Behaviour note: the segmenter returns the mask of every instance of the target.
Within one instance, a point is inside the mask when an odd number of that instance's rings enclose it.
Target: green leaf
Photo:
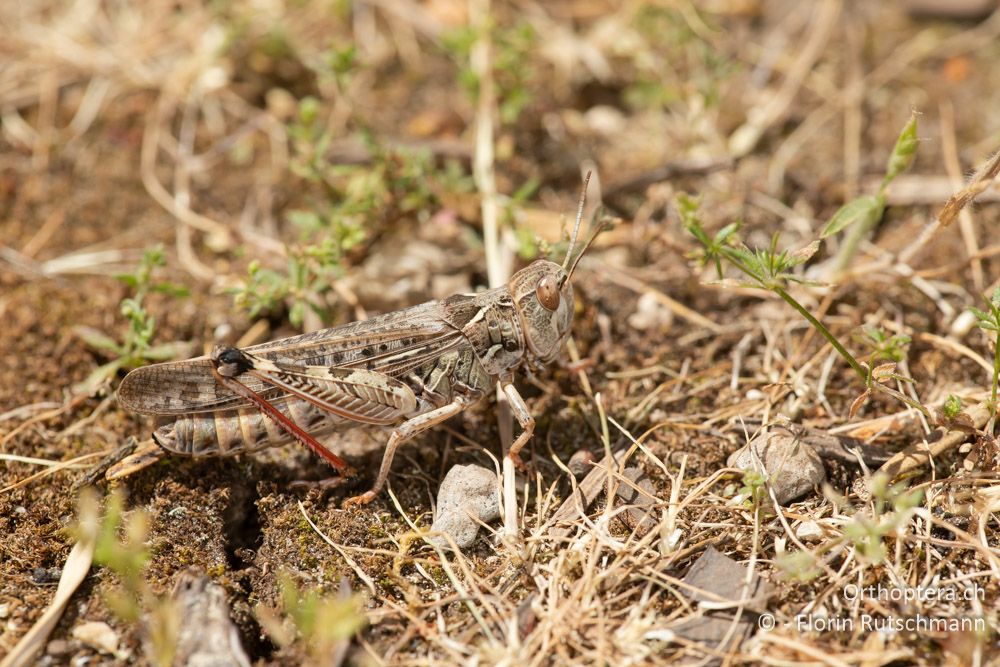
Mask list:
[[[290,223],[305,231],[314,231],[322,228],[323,224],[322,220],[316,212],[309,210],[296,209],[289,212],[287,216]]]
[[[919,141],[917,137],[917,112],[912,112],[909,120],[898,137],[887,164],[886,174],[880,189],[882,191],[901,173],[909,168],[912,164]]]
[[[541,184],[540,180],[535,177],[531,177],[518,188],[511,197],[512,202],[521,203],[527,201],[536,194]]]
[[[122,357],[103,365],[92,371],[88,377],[81,382],[74,384],[71,389],[72,394],[76,396],[92,396],[108,382],[117,372],[123,365],[126,359]]]
[[[186,287],[168,282],[163,282],[152,285],[150,289],[155,292],[166,294],[173,297],[186,297],[190,295],[190,291]]]
[[[990,298],[991,305],[997,308],[1000,308],[1000,287],[997,287],[994,291]]]
[[[992,313],[988,313],[974,307],[970,307],[970,311],[974,314],[978,321],[977,326],[983,330],[998,331],[998,325]]]
[[[112,338],[103,332],[93,328],[81,325],[72,327],[73,333],[81,339],[84,343],[93,348],[112,352],[117,354],[121,352],[119,344]]]
[[[699,201],[686,193],[682,193],[677,194],[676,201],[677,208],[683,223],[688,228],[695,227],[700,229],[702,225],[698,215]]]
[[[299,122],[305,125],[309,125],[315,122],[320,111],[320,102],[315,97],[307,96],[300,101],[298,110]]]
[[[727,244],[732,236],[739,230],[741,223],[739,222],[734,222],[727,225],[717,232],[714,238],[715,245],[721,246]]]
[[[820,235],[822,240],[838,233],[849,226],[859,222],[872,223],[882,216],[884,205],[884,198],[879,195],[875,196],[867,195],[855,199],[845,204],[837,211],[824,228]]]
[[[165,361],[175,359],[189,357],[193,352],[195,347],[193,343],[182,341],[175,341],[177,342],[166,343],[150,347],[141,353],[143,358],[150,361]]]
[[[301,327],[306,313],[306,304],[300,300],[296,300],[291,306],[289,310],[289,320],[295,327]]]
[[[133,289],[137,288],[139,282],[135,275],[129,274],[115,274],[114,278],[119,281],[123,283],[127,286]]]

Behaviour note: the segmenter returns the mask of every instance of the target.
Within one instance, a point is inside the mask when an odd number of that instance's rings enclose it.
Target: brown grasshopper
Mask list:
[[[348,422],[396,427],[389,437],[376,481],[369,491],[344,501],[344,507],[371,502],[383,488],[397,447],[417,434],[453,416],[488,394],[498,381],[522,430],[507,453],[516,466],[523,468],[519,452],[532,435],[535,422],[513,382],[514,372],[524,364],[540,369],[554,360],[570,332],[575,305],[570,280],[577,264],[596,237],[596,231],[570,267],[569,263],[577,237],[585,203],[588,174],[582,191],[573,232],[563,265],[540,259],[513,275],[507,285],[473,295],[458,294],[362,321],[240,349],[220,346],[210,356],[137,368],[126,376],[118,391],[119,404],[132,411],[159,416],[153,439],[163,450],[188,456],[231,455],[297,440],[328,461],[343,478],[355,474],[350,465],[316,441],[310,433],[327,432]]]

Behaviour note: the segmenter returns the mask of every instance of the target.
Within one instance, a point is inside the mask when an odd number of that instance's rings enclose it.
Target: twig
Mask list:
[[[898,262],[902,264],[908,264],[912,259],[930,240],[940,229],[949,225],[955,220],[963,209],[975,200],[977,196],[989,188],[995,179],[1000,173],[1000,151],[997,151],[983,164],[970,181],[969,185],[953,195],[948,201],[937,217],[929,222],[915,241],[901,251],[898,256]]]
[[[893,479],[897,478],[904,473],[930,462],[935,457],[939,456],[963,443],[969,437],[967,433],[960,431],[948,431],[944,429],[939,429],[940,438],[933,442],[922,441],[914,444],[899,452],[878,469]],[[986,404],[979,404],[968,411],[970,417],[975,428],[983,428],[990,416],[990,411]]]

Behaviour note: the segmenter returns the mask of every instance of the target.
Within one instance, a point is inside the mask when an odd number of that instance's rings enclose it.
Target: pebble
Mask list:
[[[51,568],[37,567],[32,571],[32,582],[39,585],[55,583],[61,578],[62,574],[61,568],[55,567]]]
[[[498,480],[494,471],[475,465],[456,465],[450,469],[439,488],[436,512],[431,530],[450,535],[459,548],[465,548],[474,544],[480,525],[473,517],[477,517],[482,522],[490,522],[499,516]],[[448,541],[441,535],[430,538],[432,542],[442,547],[449,547]]]
[[[807,520],[799,524],[794,531],[797,538],[804,542],[815,542],[822,541],[825,536],[823,529],[817,521]]]
[[[755,437],[746,445],[732,454],[727,460],[728,466],[746,470],[754,470],[768,474],[778,503],[784,504],[804,495],[826,479],[826,470],[820,457],[810,445],[797,437],[786,428],[776,427]]]
[[[46,653],[53,656],[65,656],[73,651],[73,647],[71,646],[70,642],[64,639],[56,639],[49,642],[46,647]]]
[[[87,645],[102,652],[113,654],[117,652],[119,641],[117,633],[106,623],[99,621],[88,621],[76,626],[72,631],[72,636]]]
[[[646,293],[638,298],[635,312],[628,317],[628,326],[641,331],[654,331],[665,332],[673,322],[673,312],[663,304],[651,293]]]
[[[578,479],[582,478],[590,472],[595,461],[593,453],[585,449],[579,449],[572,455],[567,463],[567,466],[571,473]]]

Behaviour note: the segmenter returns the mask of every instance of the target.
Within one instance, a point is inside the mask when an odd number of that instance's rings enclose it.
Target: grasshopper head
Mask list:
[[[569,282],[567,272],[557,264],[546,260],[537,260],[511,278],[509,288],[520,315],[529,356],[535,358],[544,363],[550,362],[557,356],[562,344],[570,332],[574,308],[573,290]]]

